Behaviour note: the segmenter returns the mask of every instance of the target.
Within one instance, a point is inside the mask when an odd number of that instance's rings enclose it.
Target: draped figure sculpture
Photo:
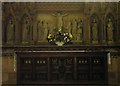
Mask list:
[[[72,34],[72,23],[73,22],[69,21],[67,27],[67,29],[68,33]]]
[[[30,32],[30,25],[29,18],[27,17],[23,20],[22,29],[22,42],[23,44],[28,43]]]
[[[56,14],[51,14],[56,17],[57,17],[57,27],[59,32],[62,32],[63,24],[63,17],[67,16],[69,14],[63,14],[59,12]]]
[[[76,41],[76,36],[77,24],[77,20],[75,18],[72,22],[72,30],[73,40]]]
[[[112,21],[109,17],[107,25],[107,33],[108,43],[112,43],[113,41],[113,30],[114,30]]]
[[[11,18],[8,22],[7,29],[7,44],[10,44],[14,42],[15,32],[14,33],[15,29],[15,24],[14,24],[12,19]]]
[[[44,42],[47,41],[48,31],[48,23],[46,22],[44,22],[43,27],[44,28],[43,31],[44,29],[43,40]]]
[[[77,31],[76,30],[77,35],[76,38],[77,42],[82,42],[82,33],[83,27],[83,23],[81,19],[78,20]]]
[[[94,43],[98,43],[98,27],[96,19],[93,19],[92,26],[92,42]]]
[[[37,27],[37,31],[38,37],[37,35],[38,41],[39,42],[43,42],[47,41],[47,37],[49,32],[48,29],[49,27],[47,22],[45,21],[41,21],[43,20],[39,21],[38,22]]]
[[[38,20],[37,29],[37,41],[40,42],[42,41],[43,29],[43,21],[41,19],[39,22]]]

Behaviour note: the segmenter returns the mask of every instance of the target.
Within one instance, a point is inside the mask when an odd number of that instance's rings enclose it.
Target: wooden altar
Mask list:
[[[87,84],[102,84],[104,85],[108,83],[107,80],[107,53],[105,52],[95,52],[77,51],[34,51],[18,51],[20,52],[16,52],[17,56],[17,83],[18,85],[25,84],[40,84],[45,85],[45,84],[49,85],[62,84],[70,84],[74,85]]]

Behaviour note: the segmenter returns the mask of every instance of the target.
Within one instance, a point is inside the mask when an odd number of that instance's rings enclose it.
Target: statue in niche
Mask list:
[[[75,18],[72,23],[72,30],[73,40],[76,40],[76,34],[77,24],[77,20]]]
[[[14,37],[14,35],[15,31],[14,33],[15,29],[15,24],[14,24],[12,19],[11,18],[8,22],[7,29],[7,43],[9,44],[13,43],[15,35]]]
[[[70,21],[69,20],[67,28],[68,32],[68,33],[72,34],[72,22]]]
[[[23,21],[23,23],[22,28],[23,26],[22,31],[22,43],[25,44],[23,43],[28,43],[29,36],[30,32],[30,25],[29,18],[27,16]]]
[[[44,30],[43,39],[43,41],[47,41],[48,31],[48,23],[46,22],[44,22],[43,26]]]
[[[76,38],[77,42],[82,42],[82,33],[83,27],[83,23],[81,19],[79,19],[77,29],[76,34]]]
[[[37,26],[38,30],[38,42],[39,42],[43,41],[44,29],[44,21],[40,20],[42,21],[39,21]]]
[[[107,33],[108,41],[110,44],[113,40],[113,28],[114,30],[112,21],[109,17],[107,27]]]
[[[57,27],[59,32],[62,32],[63,24],[63,17],[67,16],[69,14],[63,14],[59,12],[57,14],[53,14],[53,16],[57,17]]]
[[[92,26],[92,42],[94,43],[98,43],[98,27],[96,19],[93,19]]]

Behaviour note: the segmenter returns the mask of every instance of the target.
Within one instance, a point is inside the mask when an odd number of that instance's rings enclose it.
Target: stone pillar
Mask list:
[[[16,72],[15,68],[16,70],[15,66],[16,62],[15,63],[14,53],[3,53],[2,60],[2,85],[7,85],[5,84],[10,85],[16,84]]]
[[[120,66],[119,68],[120,64],[120,56],[118,56],[118,80],[119,86],[120,86]]]
[[[114,85],[118,85],[118,58],[115,56],[111,56],[111,62],[112,63],[108,64],[108,83]]]

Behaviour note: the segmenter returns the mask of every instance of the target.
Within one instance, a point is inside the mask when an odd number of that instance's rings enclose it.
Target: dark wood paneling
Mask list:
[[[65,52],[56,51],[58,52],[17,52],[17,84],[107,84],[107,57],[105,52],[69,52],[63,51]]]

